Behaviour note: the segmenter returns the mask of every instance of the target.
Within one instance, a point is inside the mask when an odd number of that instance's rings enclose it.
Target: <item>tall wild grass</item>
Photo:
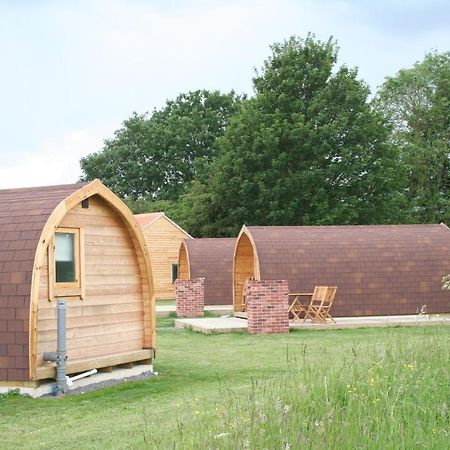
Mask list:
[[[254,379],[251,388],[245,393],[235,392],[222,381],[220,401],[204,405],[192,401],[192,420],[179,421],[177,434],[167,437],[145,436],[145,441],[154,448],[199,449],[336,449],[448,449],[450,440],[450,341],[448,328],[442,326],[424,331],[423,339],[412,342],[387,334],[384,346],[367,346],[362,342],[337,357],[326,348],[313,352],[306,346],[286,349],[287,367],[275,378],[265,378],[263,369],[260,378]],[[260,366],[264,367],[264,357],[262,353]]]

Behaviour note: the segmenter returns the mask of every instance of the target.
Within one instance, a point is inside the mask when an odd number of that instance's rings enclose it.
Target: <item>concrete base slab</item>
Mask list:
[[[206,334],[217,333],[244,332],[247,332],[247,321],[245,320],[233,317],[222,317],[218,318],[203,318],[181,319],[175,319],[175,328],[186,328]]]
[[[303,329],[310,330],[333,329],[358,328],[369,327],[406,326],[428,326],[437,324],[450,325],[450,314],[432,315],[426,316],[415,315],[393,316],[342,317],[335,318],[336,322],[329,321],[325,324],[319,323],[313,323],[309,320],[305,321],[290,321],[290,329]],[[247,322],[244,318],[232,317],[222,317],[220,318],[207,318],[175,319],[175,326],[178,328],[186,328],[206,334],[217,333],[244,332],[248,332]]]
[[[204,310],[213,314],[221,314],[219,315],[232,314],[233,312],[233,305],[206,305]],[[176,305],[156,305],[156,317],[167,317],[172,313],[176,313]]]
[[[435,324],[445,324],[450,325],[450,315],[401,315],[397,316],[376,316],[354,317],[343,317],[335,318],[336,323],[328,320],[326,324],[320,323],[312,323],[310,320],[290,321],[290,328],[295,329],[335,329],[350,328],[373,327],[400,326],[427,326]]]
[[[155,375],[153,371],[153,365],[136,365],[131,368],[113,368],[112,372],[97,372],[97,373],[73,382],[73,384],[66,395],[88,392],[103,387],[107,387],[124,382],[139,378],[146,378]],[[45,381],[37,387],[10,386],[6,387],[0,387],[0,394],[6,394],[8,391],[18,389],[21,395],[25,395],[34,398],[53,395],[55,391],[55,381]]]

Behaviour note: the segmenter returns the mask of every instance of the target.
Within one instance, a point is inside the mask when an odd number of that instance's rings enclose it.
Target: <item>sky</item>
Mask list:
[[[339,63],[359,68],[359,75],[375,92],[386,76],[393,76],[401,69],[411,66],[431,50],[450,51],[450,3],[446,0],[377,0],[165,0],[0,0],[0,188],[22,187],[76,182],[81,175],[79,158],[101,150],[104,140],[109,138],[133,112],[144,113],[163,106],[166,100],[175,98],[180,93],[198,89],[207,89],[252,94],[252,79],[254,72],[270,54],[270,45],[294,35],[305,37],[310,31],[323,41],[333,36],[339,44]]]

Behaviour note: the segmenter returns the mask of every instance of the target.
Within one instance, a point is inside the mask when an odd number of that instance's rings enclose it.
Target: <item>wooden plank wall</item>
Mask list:
[[[68,356],[70,360],[79,360],[139,350],[144,347],[144,313],[143,290],[138,260],[132,241],[122,221],[110,207],[99,196],[90,197],[89,209],[82,209],[80,204],[71,210],[60,223],[61,227],[80,227],[84,228],[85,280],[85,300],[78,297],[67,298],[67,342]],[[48,268],[45,264],[42,270],[40,283],[37,344],[37,368],[44,363],[42,356],[45,351],[56,351],[56,303],[48,301]]]
[[[186,250],[185,245],[181,245],[179,252],[178,267],[178,278],[181,280],[188,280],[189,278],[189,263]]]
[[[234,290],[234,311],[241,311],[243,302],[243,290],[246,279],[250,277],[255,277],[253,248],[250,240],[244,232],[240,238],[236,248],[236,253],[234,263],[234,272],[233,276],[234,284],[233,288]]]
[[[172,264],[177,264],[181,242],[188,237],[184,232],[170,222],[166,217],[162,216],[143,230],[143,232],[149,253],[152,268],[155,298],[158,299],[175,299],[175,287],[172,281]]]

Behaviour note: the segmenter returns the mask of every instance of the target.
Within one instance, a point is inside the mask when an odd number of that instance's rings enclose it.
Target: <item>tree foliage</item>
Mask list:
[[[294,38],[272,46],[272,55],[254,79],[255,96],[246,102],[232,120],[224,136],[220,141],[221,149],[220,155],[211,166],[208,179],[195,183],[194,190],[183,197],[184,213],[195,211],[195,216],[185,217],[194,233],[205,235],[234,235],[243,223],[265,225],[337,224],[398,222],[400,209],[395,207],[395,183],[398,157],[394,147],[386,144],[389,131],[381,114],[373,110],[368,101],[369,88],[358,79],[356,70],[345,67],[336,68],[337,48],[333,40],[323,43],[309,36],[304,40]]]
[[[125,199],[134,212],[163,210],[195,236],[220,236],[235,235],[243,223],[265,225],[358,224],[450,221],[450,53],[430,53],[420,62],[387,79],[373,102],[368,101],[369,89],[358,77],[357,70],[337,65],[338,47],[332,39],[322,42],[310,35],[304,40],[295,37],[271,47],[272,53],[253,80],[255,94],[252,98],[202,90],[181,95],[150,115],[133,114],[99,152],[82,159],[83,180],[98,178]]]
[[[154,111],[151,116],[134,114],[123,123],[123,127],[116,131],[113,139],[106,140],[103,149],[82,159],[80,164],[83,172],[82,180],[86,181],[98,178],[122,197],[133,200],[144,198],[155,200],[176,200],[184,191],[187,182],[191,181],[196,173],[205,169],[217,153],[217,138],[222,136],[228,124],[230,116],[235,112],[241,99],[233,93],[223,94],[217,91],[211,92],[203,90],[180,95],[173,101],[167,101],[164,108]]]
[[[409,200],[413,219],[420,222],[433,222],[450,219],[450,166],[449,162],[450,148],[450,52],[440,54],[434,52],[426,55],[423,61],[417,63],[411,68],[399,71],[396,76],[387,78],[380,90],[377,102],[379,108],[391,123],[393,128],[392,141],[400,150],[402,163],[406,170],[408,178],[405,194]]]

